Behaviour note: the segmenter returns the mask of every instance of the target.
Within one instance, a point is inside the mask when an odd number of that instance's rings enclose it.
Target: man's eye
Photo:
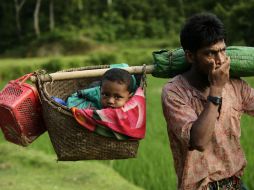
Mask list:
[[[226,54],[226,48],[223,48],[221,51],[221,53]]]
[[[207,51],[207,56],[212,57],[214,56],[214,52],[209,51],[208,53]]]

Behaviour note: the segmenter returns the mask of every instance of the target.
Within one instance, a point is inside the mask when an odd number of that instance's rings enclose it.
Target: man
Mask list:
[[[178,179],[178,189],[184,190],[209,189],[207,190],[220,189],[244,189],[242,182],[240,178],[246,165],[246,160],[242,149],[240,145],[240,117],[242,113],[246,113],[254,115],[254,91],[250,86],[240,79],[235,79],[229,78],[230,58],[226,55],[225,32],[223,23],[213,14],[204,13],[192,16],[186,23],[181,32],[180,37],[181,45],[185,52],[186,59],[191,65],[191,69],[185,73],[175,77],[164,86],[162,93],[162,103],[164,115],[167,123],[170,143],[174,160],[174,164]]]

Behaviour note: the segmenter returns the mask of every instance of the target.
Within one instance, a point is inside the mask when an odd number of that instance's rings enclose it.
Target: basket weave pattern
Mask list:
[[[139,144],[139,141],[133,140],[120,141],[115,139],[101,136],[89,131],[77,123],[69,109],[53,101],[51,98],[53,96],[61,98],[65,100],[69,95],[77,91],[77,90],[86,88],[91,82],[99,80],[99,78],[85,78],[81,79],[74,79],[62,81],[47,82],[43,83],[38,80],[38,86],[40,89],[40,94],[42,103],[44,120],[53,146],[59,161],[94,160],[123,159],[136,157]],[[87,68],[91,70],[91,67]]]

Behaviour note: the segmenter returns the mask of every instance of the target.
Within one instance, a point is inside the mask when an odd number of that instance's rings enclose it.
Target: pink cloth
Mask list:
[[[76,120],[77,120],[79,124],[91,131],[93,131],[96,129],[96,125],[101,125],[121,134],[126,135],[134,139],[141,139],[145,137],[146,125],[146,106],[144,93],[142,89],[139,87],[134,95],[123,107],[119,108],[107,108],[99,110],[86,109],[82,109],[72,108],[72,111]]]
[[[191,86],[183,76],[179,75],[171,80],[169,83],[164,86],[162,94],[162,101],[164,116],[167,122],[168,132],[171,148],[174,160],[174,164],[178,179],[178,189],[183,190],[197,190],[206,189],[206,185],[211,181],[215,181],[235,175],[236,176],[241,176],[246,165],[246,161],[243,150],[240,144],[240,137],[241,133],[240,124],[240,119],[243,112],[254,116],[254,91],[247,83],[240,79],[231,79],[224,87],[222,95],[222,105],[220,115],[215,124],[214,132],[211,140],[207,148],[202,152],[196,150],[190,151],[189,148],[190,132],[193,122],[196,121],[203,109],[207,101],[205,97],[196,89]]]

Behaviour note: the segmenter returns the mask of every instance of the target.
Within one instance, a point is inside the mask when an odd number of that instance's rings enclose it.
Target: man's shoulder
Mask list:
[[[230,78],[229,83],[233,86],[237,88],[239,88],[243,86],[244,85],[248,85],[247,82],[240,78]]]
[[[231,79],[230,77],[230,81],[234,83],[238,83],[242,81],[244,81],[240,78],[236,77],[232,77]]]
[[[182,94],[187,94],[184,92],[186,92],[188,87],[187,83],[183,77],[182,75],[178,75],[168,81],[164,86],[162,89],[162,97],[169,97],[167,96],[174,97],[178,97],[184,95]]]
[[[170,79],[163,87],[163,91],[166,90],[166,91],[171,90],[179,89],[180,88],[184,88],[186,85],[186,81],[185,83],[184,79],[182,75],[179,75],[175,76],[176,77]]]

